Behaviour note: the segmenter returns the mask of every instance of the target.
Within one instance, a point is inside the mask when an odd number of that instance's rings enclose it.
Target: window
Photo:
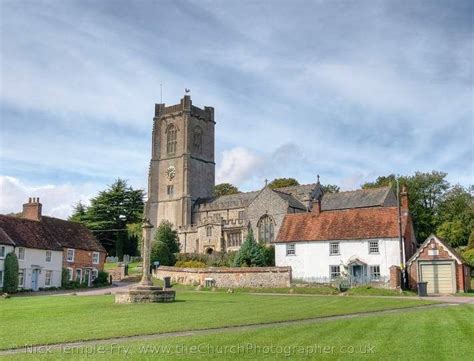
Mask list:
[[[287,256],[294,255],[295,255],[295,244],[286,244],[286,254]]]
[[[75,281],[81,283],[82,281],[82,269],[76,269],[76,272]]]
[[[207,226],[206,229],[206,235],[207,237],[211,237],[212,235],[212,226]]]
[[[50,285],[51,287],[52,279],[52,272],[53,271],[49,270],[45,272],[45,286],[49,287]]]
[[[369,267],[370,277],[370,278],[372,281],[376,281],[380,280],[381,275],[380,274],[380,266],[378,265],[374,265]]]
[[[379,242],[377,241],[369,241],[369,254],[378,254],[379,252]]]
[[[93,282],[98,276],[98,271],[97,269],[93,269],[91,275],[91,282]]]
[[[330,255],[339,255],[340,253],[340,251],[339,242],[332,242],[328,245],[330,245]]]
[[[241,232],[233,232],[228,234],[228,246],[231,247],[237,247],[241,245],[242,241]]]
[[[167,130],[167,154],[170,155],[174,155],[176,151],[177,141],[177,130],[175,126],[174,125],[170,125]]]
[[[24,274],[25,270],[24,269],[20,269],[18,274],[19,280],[18,285],[19,287],[23,287],[24,285]]]
[[[0,270],[0,288],[4,287],[3,286],[3,272],[4,271]]]
[[[244,218],[244,211],[239,211],[238,214],[238,218],[239,220],[243,220]]]
[[[167,195],[172,196],[174,193],[174,186],[172,185],[168,185],[167,188]]]
[[[330,276],[331,280],[333,280],[339,277],[340,277],[341,273],[340,272],[340,266],[338,265],[333,265],[331,266],[330,267]]]
[[[20,260],[24,260],[25,256],[25,249],[23,247],[19,247],[21,248],[18,248],[18,259]]]
[[[93,252],[92,255],[92,263],[95,264],[99,264],[100,258],[100,253],[98,252]]]
[[[265,243],[269,243],[273,241],[274,237],[274,223],[271,217],[267,215],[263,215],[265,216],[261,217],[258,223],[259,239],[259,241]]]
[[[73,249],[68,249],[67,252],[67,261],[70,262],[74,262],[75,254],[75,250]]]
[[[68,276],[68,280],[71,281],[73,280],[73,268],[69,267],[67,268]]]
[[[46,262],[50,263],[52,258],[52,252],[50,251],[46,251],[46,255],[45,260]]]
[[[5,258],[5,250],[6,250],[5,246],[0,246],[0,258]]]
[[[193,148],[194,152],[200,154],[202,149],[202,130],[200,127],[196,127],[195,131],[194,129],[193,140]]]

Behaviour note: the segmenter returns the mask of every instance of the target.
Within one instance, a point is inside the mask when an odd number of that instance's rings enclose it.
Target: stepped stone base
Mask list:
[[[168,289],[163,289],[162,287],[152,286],[138,286],[131,288],[126,292],[119,292],[115,294],[115,303],[123,304],[134,303],[150,303],[171,302],[175,301],[175,291]]]

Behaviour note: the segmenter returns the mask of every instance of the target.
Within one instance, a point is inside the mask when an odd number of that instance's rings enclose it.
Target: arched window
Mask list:
[[[271,217],[267,215],[263,215],[260,219],[257,226],[258,226],[259,238],[259,242],[265,243],[269,243],[273,241],[274,237],[274,223]]]
[[[167,154],[170,155],[174,155],[176,151],[177,141],[177,130],[175,126],[174,125],[170,125],[167,130]]]
[[[195,153],[200,154],[202,149],[202,130],[200,127],[196,127],[194,131],[193,138],[193,149]]]

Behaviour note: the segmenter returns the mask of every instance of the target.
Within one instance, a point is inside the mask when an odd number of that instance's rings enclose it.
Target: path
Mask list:
[[[66,342],[57,344],[41,345],[37,346],[38,349],[42,346],[49,351],[60,350],[67,346],[71,348],[91,346],[123,342],[146,341],[170,338],[202,335],[226,332],[235,331],[247,331],[274,327],[275,326],[287,326],[308,324],[346,319],[350,319],[367,316],[388,314],[413,312],[422,309],[427,309],[441,307],[452,307],[456,304],[440,303],[435,304],[418,306],[406,308],[391,309],[378,311],[372,311],[332,316],[324,316],[320,317],[296,320],[271,322],[265,323],[234,326],[228,326],[216,328],[189,330],[170,332],[131,336],[126,336],[75,342]],[[26,349],[24,347],[0,351],[0,356],[14,354],[19,354],[26,353]]]

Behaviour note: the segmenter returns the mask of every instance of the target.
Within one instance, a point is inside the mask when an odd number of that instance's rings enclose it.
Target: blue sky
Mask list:
[[[194,105],[213,106],[216,112],[216,173],[218,182],[230,181],[243,190],[254,190],[263,186],[265,178],[293,176],[303,183],[313,182],[320,173],[323,183],[335,183],[346,189],[355,189],[364,182],[389,173],[405,174],[436,169],[447,172],[452,183],[473,184],[473,3],[469,1],[190,1],[1,1],[1,64],[0,213],[18,211],[26,197],[41,196],[46,213],[65,218],[76,201],[87,199],[118,177],[127,178],[134,187],[146,188],[154,103],[160,102],[160,84],[163,84],[163,101],[169,105],[179,102],[185,88],[190,88]]]

